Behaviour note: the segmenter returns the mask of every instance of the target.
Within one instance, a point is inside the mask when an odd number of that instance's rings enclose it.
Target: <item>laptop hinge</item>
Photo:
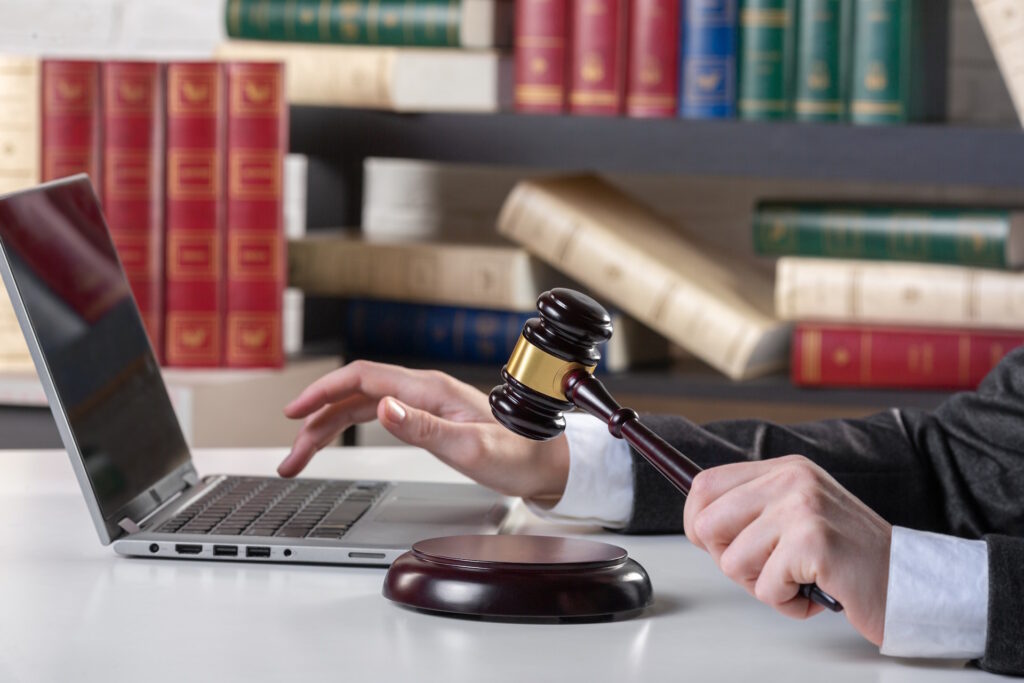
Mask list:
[[[190,470],[183,473],[182,478],[185,482],[191,486],[196,486],[199,482],[199,478],[197,472],[193,470]]]
[[[132,534],[138,533],[141,529],[134,521],[127,517],[125,517],[118,522],[118,526],[127,533]]]

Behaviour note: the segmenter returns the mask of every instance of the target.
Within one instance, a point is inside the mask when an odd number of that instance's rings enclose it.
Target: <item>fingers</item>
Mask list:
[[[301,472],[316,453],[337,439],[340,433],[353,424],[368,421],[374,417],[376,409],[375,401],[362,396],[357,395],[340,402],[322,407],[308,418],[296,437],[289,455],[278,465],[278,475],[285,477],[295,476]]]
[[[773,503],[773,494],[758,477],[729,490],[708,503],[705,507],[695,514],[692,524],[692,533],[688,532],[692,541],[700,547],[708,551],[716,561],[741,533],[758,518],[765,514],[766,508]]]
[[[799,575],[799,556],[790,552],[788,548],[776,548],[764,565],[754,587],[754,594],[757,599],[771,606],[782,613],[793,618],[804,619],[821,612],[824,608],[799,595],[800,584],[814,583],[814,578]]]
[[[376,409],[377,418],[388,431],[404,442],[427,450],[444,462],[473,478],[480,458],[484,453],[484,445],[482,441],[482,425],[475,423],[459,423],[439,418],[427,411],[413,407],[392,397],[387,397],[379,402]]]

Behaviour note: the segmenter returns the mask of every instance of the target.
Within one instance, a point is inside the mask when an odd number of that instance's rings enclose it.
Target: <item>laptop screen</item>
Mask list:
[[[60,408],[67,419],[104,520],[189,460],[189,452],[171,405],[159,369],[92,188],[85,175],[0,199],[0,237],[21,299],[53,382]]]

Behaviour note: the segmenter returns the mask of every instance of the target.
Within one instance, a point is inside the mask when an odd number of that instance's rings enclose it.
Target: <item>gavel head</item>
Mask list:
[[[528,320],[508,362],[500,372],[504,383],[492,389],[489,399],[492,412],[497,420],[514,432],[532,439],[545,440],[559,435],[565,428],[564,411],[573,409],[573,405],[566,397],[562,381],[571,372],[580,368],[592,373],[600,359],[598,345],[608,340],[612,333],[611,319],[606,310],[590,297],[571,289],[557,288],[543,293],[538,300],[539,317]]]

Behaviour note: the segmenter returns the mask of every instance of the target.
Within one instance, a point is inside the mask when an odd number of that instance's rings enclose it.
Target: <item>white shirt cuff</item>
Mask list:
[[[569,444],[570,464],[566,488],[560,500],[549,508],[536,501],[526,500],[527,506],[541,517],[557,521],[596,524],[609,528],[623,528],[632,514],[634,492],[632,466],[628,444],[611,436],[606,425],[589,415],[581,413],[568,413],[566,417],[567,427],[565,433]]]
[[[882,654],[896,656],[973,659],[983,655],[987,636],[988,570],[987,544],[982,540],[967,540],[951,536],[894,527],[892,536]]]

